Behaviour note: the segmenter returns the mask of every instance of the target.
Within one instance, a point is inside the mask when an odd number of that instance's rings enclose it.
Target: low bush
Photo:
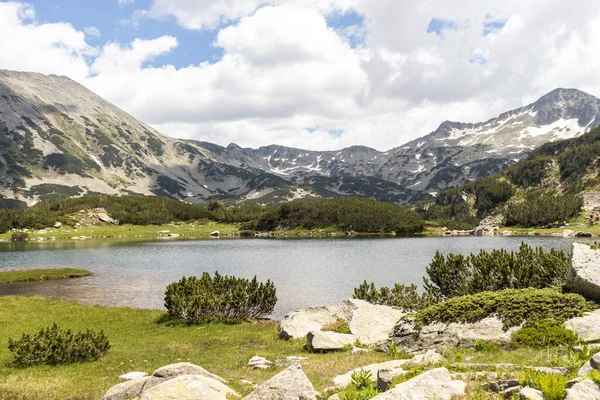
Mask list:
[[[269,279],[266,283],[258,282],[256,276],[251,280],[229,276],[224,276],[216,272],[214,278],[208,273],[203,273],[202,278],[192,277],[183,277],[180,281],[170,284],[167,288],[165,294],[165,306],[169,314],[177,316],[189,323],[199,323],[211,321],[236,322],[246,319],[264,317],[272,312],[277,301],[276,288]]]
[[[395,284],[393,288],[382,287],[378,290],[374,283],[369,283],[365,280],[360,286],[354,289],[353,298],[367,301],[374,304],[381,304],[401,308],[405,310],[416,311],[427,307],[435,303],[434,299],[427,293],[419,294],[417,291],[417,286],[413,284],[409,286],[400,284]]]
[[[521,385],[528,386],[543,392],[545,400],[563,400],[566,395],[566,385],[569,378],[560,374],[549,374],[537,371],[527,371],[521,379],[519,379]]]
[[[110,349],[109,341],[103,331],[97,332],[89,329],[84,332],[73,333],[69,330],[62,330],[55,324],[51,327],[42,329],[35,334],[23,333],[21,340],[9,339],[9,350],[14,353],[14,364],[24,366],[42,364],[53,365],[93,360],[97,359]]]
[[[568,268],[568,256],[562,251],[551,249],[548,253],[541,248],[533,248],[523,242],[517,252],[502,250],[485,251],[467,256],[451,254],[444,256],[437,251],[431,263],[426,269],[428,278],[424,278],[424,286],[429,296],[435,299],[442,300],[458,296],[468,295],[486,291],[495,291],[507,289],[538,288],[550,287],[563,284],[566,279]]]
[[[563,325],[552,320],[541,320],[543,321],[529,322],[511,335],[511,343],[513,347],[531,347],[540,348],[550,346],[560,346],[558,345],[570,346],[576,344],[579,340],[578,336],[572,331],[565,328]]]
[[[520,202],[509,205],[504,212],[508,226],[512,226],[517,225],[527,227],[538,226],[551,223],[558,221],[562,222],[579,216],[583,205],[583,200],[581,196],[565,195],[560,196],[548,195],[532,197]]]
[[[29,234],[26,232],[16,231],[11,234],[11,241],[16,242],[20,242],[27,241],[29,237]]]
[[[454,297],[444,302],[433,305],[416,313],[415,318],[415,325],[420,326],[427,325],[434,322],[451,323],[473,323],[488,317],[496,316],[503,321],[504,329],[519,325],[525,322],[534,322],[552,318],[557,324],[574,317],[582,316],[584,312],[594,309],[595,305],[586,301],[582,296],[575,294],[564,294],[555,288],[539,289],[527,288],[529,289],[510,289],[494,292],[484,292],[471,295]]]
[[[360,370],[352,373],[350,385],[338,393],[340,400],[367,400],[372,398],[379,394],[379,393],[375,386],[371,372],[367,370]]]

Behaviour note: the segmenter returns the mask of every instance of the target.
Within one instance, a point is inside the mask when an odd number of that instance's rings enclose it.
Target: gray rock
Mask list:
[[[53,227],[57,229],[62,227],[62,223],[57,221],[57,222],[54,223]]]
[[[338,395],[337,393],[329,397],[328,398],[327,400],[340,400],[340,398],[339,393]]]
[[[200,375],[180,375],[148,389],[144,389],[140,400],[195,400],[199,399],[208,400],[227,400],[227,396],[234,397],[239,397],[239,395],[220,381],[208,376]]]
[[[414,356],[413,358],[408,361],[406,365],[408,368],[412,368],[429,365],[435,365],[443,363],[446,359],[436,350],[427,350],[427,352],[423,354],[419,354]]]
[[[119,376],[119,379],[126,381],[135,380],[143,378],[147,376],[147,373],[143,372],[129,372],[129,373]]]
[[[355,341],[354,335],[348,334],[344,334],[328,331],[315,331],[307,333],[307,339],[311,350],[316,351],[333,351],[342,350],[346,347],[352,345]]]
[[[393,377],[394,377],[391,370],[387,369],[380,369],[377,373],[377,389],[382,392],[384,392],[390,389],[393,385]]]
[[[593,237],[593,234],[590,232],[577,231],[579,232],[575,232],[574,237],[585,237],[589,238]]]
[[[600,309],[599,309],[580,317],[573,318],[565,322],[564,326],[574,332],[585,342],[591,342],[600,341]]]
[[[582,382],[584,379],[581,377],[577,377],[577,378],[569,380],[566,384],[566,388],[570,388],[576,384]]]
[[[249,361],[247,365],[255,369],[267,369],[271,367],[273,363],[265,358],[264,357],[254,356]]]
[[[600,353],[595,353],[589,361],[592,368],[596,370],[600,370]]]
[[[452,380],[449,371],[445,368],[438,368],[423,373],[407,381],[397,385],[393,389],[375,396],[372,400],[421,400],[426,399],[449,400],[454,396],[461,396],[465,395],[466,384],[462,381],[458,380]]]
[[[506,380],[501,380],[489,383],[489,387],[492,391],[497,393],[501,393],[510,388],[516,387],[519,386],[519,382],[515,379],[510,379]]]
[[[600,388],[593,381],[589,380],[585,380],[578,383],[567,389],[567,395],[564,400],[600,400]]]
[[[584,378],[588,376],[594,369],[595,368],[592,368],[590,361],[588,361],[582,366],[578,372],[578,377],[582,377]]]
[[[573,243],[572,255],[567,282],[567,286],[574,292],[582,295],[587,298],[594,300],[600,300],[600,250],[594,249],[588,245],[579,243]]]
[[[105,213],[99,213],[95,215],[97,216],[97,217],[101,222],[110,223],[114,223],[115,220],[109,216]]]
[[[328,389],[336,389],[348,386],[351,382],[353,373],[363,370],[367,371],[371,373],[371,379],[375,382],[377,378],[378,371],[387,370],[392,377],[400,376],[406,373],[403,367],[409,360],[393,360],[387,362],[372,364],[354,369],[342,375],[336,376],[332,381]]]
[[[519,385],[517,386],[511,387],[506,389],[501,392],[502,396],[506,399],[511,399],[515,396],[513,395],[518,395],[523,388],[523,387]]]
[[[133,399],[139,397],[149,377],[145,377],[140,379],[134,380],[130,380],[116,385],[110,388],[104,396],[102,400],[126,400]]]
[[[562,237],[573,237],[575,236],[575,232],[573,230],[569,230],[567,229],[562,231]]]
[[[218,237],[220,236],[220,232],[218,231],[214,231],[209,234],[212,237]]]
[[[522,388],[519,392],[519,397],[518,395],[519,400],[544,400],[544,393],[539,390],[527,386]]]
[[[251,394],[243,399],[245,400],[316,400],[316,393],[311,383],[302,370],[300,364],[296,364],[279,373],[259,387]]]
[[[216,375],[209,372],[203,368],[197,365],[185,362],[180,363],[172,364],[156,369],[152,376],[159,378],[168,379],[174,378],[178,376],[185,375],[199,375],[207,377],[221,382],[222,383],[227,383],[224,379]]]

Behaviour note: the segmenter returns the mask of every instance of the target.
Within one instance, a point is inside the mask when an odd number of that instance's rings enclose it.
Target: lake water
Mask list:
[[[279,300],[273,316],[278,318],[295,309],[325,304],[333,304],[351,296],[354,288],[365,280],[392,287],[394,283],[421,284],[425,271],[436,250],[446,253],[467,253],[498,248],[517,249],[523,240],[531,245],[570,251],[572,240],[553,237],[418,237],[413,238],[372,238],[193,240],[163,241],[84,241],[80,242],[0,243],[0,270],[46,268],[78,267],[92,270],[93,276],[67,280],[5,285],[0,285],[0,295],[29,294],[61,298],[87,304],[112,305],[159,309],[163,308],[164,289],[170,283],[183,277],[217,270],[223,274],[251,278],[256,274],[260,280],[272,279],[276,286]]]

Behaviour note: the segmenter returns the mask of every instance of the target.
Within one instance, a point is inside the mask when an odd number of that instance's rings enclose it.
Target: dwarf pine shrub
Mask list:
[[[511,335],[511,345],[514,347],[530,347],[541,348],[549,346],[557,346],[561,345],[568,346],[575,345],[579,340],[578,336],[572,331],[565,328],[562,324],[552,320],[541,320],[543,321],[528,322],[520,329]]]
[[[14,364],[19,365],[33,365],[42,364],[53,365],[85,361],[96,360],[110,349],[110,344],[103,331],[97,332],[89,329],[84,332],[78,332],[74,333],[70,330],[62,330],[54,323],[52,327],[42,329],[34,334],[23,333],[20,340],[9,339],[9,350],[14,353]]]
[[[165,306],[169,314],[179,317],[189,323],[199,323],[211,321],[232,322],[237,322],[245,319],[262,317],[271,313],[277,301],[276,289],[273,283],[268,279],[266,283],[258,282],[256,276],[251,280],[229,276],[224,276],[216,272],[214,277],[205,272],[201,278],[193,277],[183,277],[180,281],[170,284],[167,288],[165,294]]]
[[[416,311],[427,307],[437,302],[427,293],[418,294],[417,290],[417,286],[413,284],[409,286],[408,285],[396,284],[390,289],[387,287],[382,287],[378,290],[374,283],[369,283],[365,280],[360,286],[354,289],[353,298],[367,301],[374,304],[380,304],[397,307],[406,310]]]
[[[11,241],[16,242],[20,242],[27,241],[29,237],[29,234],[26,232],[16,231],[11,234]]]
[[[485,251],[467,256],[450,254],[445,257],[438,251],[426,270],[428,278],[424,278],[424,285],[427,292],[431,297],[440,300],[487,291],[497,291],[506,289],[545,288],[563,284],[566,279],[568,268],[568,257],[564,252],[551,249],[548,253],[540,247],[535,249],[522,242],[518,252],[502,250]]]

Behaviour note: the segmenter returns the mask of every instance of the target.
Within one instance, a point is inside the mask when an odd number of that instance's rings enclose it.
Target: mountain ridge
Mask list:
[[[557,88],[529,105],[506,112],[485,122],[469,123],[444,121],[434,132],[384,152],[360,145],[327,151],[314,151],[277,145],[244,148],[234,143],[224,146],[202,141],[177,139],[162,134],[68,78],[62,76],[0,70],[0,195],[30,203],[45,198],[103,193],[157,195],[193,202],[201,202],[214,198],[237,202],[256,202],[273,203],[304,197],[333,197],[356,195],[396,203],[403,203],[426,199],[441,191],[499,171],[521,159],[545,142],[578,136],[600,124],[600,99],[576,89]]]

